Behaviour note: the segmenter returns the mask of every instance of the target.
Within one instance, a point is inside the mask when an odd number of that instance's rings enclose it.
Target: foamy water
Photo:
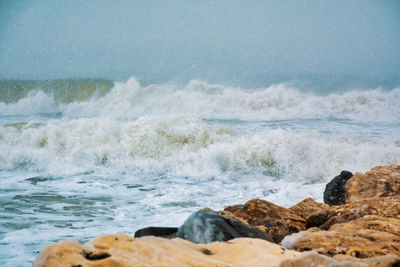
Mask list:
[[[309,196],[321,202],[325,184],[342,170],[365,171],[374,166],[400,162],[400,89],[389,90],[371,89],[324,95],[309,92],[305,93],[284,84],[255,89],[250,89],[210,84],[202,81],[194,80],[185,85],[163,84],[142,86],[132,77],[127,82],[117,83],[105,93],[98,94],[92,89],[84,98],[62,99],[50,90],[33,89],[12,102],[0,101],[0,198],[1,202],[0,235],[0,264],[12,266],[29,265],[43,245],[63,239],[85,241],[101,233],[125,232],[132,235],[139,228],[149,226],[179,226],[190,213],[204,207],[220,209],[227,205],[243,203],[252,198],[262,198],[288,207]]]

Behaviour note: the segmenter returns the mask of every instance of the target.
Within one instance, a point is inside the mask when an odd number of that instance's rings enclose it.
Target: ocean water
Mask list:
[[[228,205],[242,203],[253,198],[260,198],[288,207],[307,197],[321,201],[325,184],[342,170],[363,172],[375,166],[400,162],[400,88],[394,89],[368,88],[328,93],[324,89],[307,91],[282,83],[254,89],[212,84],[197,80],[181,85],[171,83],[142,85],[133,77],[123,83],[101,80],[13,81],[0,81],[0,266],[30,266],[44,245],[66,239],[84,242],[100,234],[123,232],[130,234],[145,226],[179,226],[191,212],[207,207],[218,210]]]

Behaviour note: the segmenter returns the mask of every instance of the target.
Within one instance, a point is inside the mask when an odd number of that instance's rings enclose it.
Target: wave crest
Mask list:
[[[318,181],[332,177],[344,169],[361,171],[366,170],[376,165],[400,162],[400,147],[392,140],[369,140],[357,137],[339,136],[326,136],[313,131],[294,133],[280,129],[252,132],[228,128],[210,127],[198,119],[170,117],[144,117],[132,122],[124,122],[103,118],[80,119],[65,121],[57,120],[44,125],[25,125],[19,129],[12,127],[0,127],[0,168],[10,170],[21,168],[33,170],[45,170],[51,174],[70,174],[91,170],[104,170],[118,174],[138,171],[146,173],[157,172],[180,176],[191,176],[200,178],[220,177],[241,177],[247,175],[276,178],[294,181]]]
[[[160,116],[164,115],[187,116],[216,119],[269,120],[301,118],[321,118],[330,117],[350,119],[375,120],[386,120],[391,121],[400,119],[400,109],[398,104],[400,100],[400,88],[389,91],[384,91],[379,89],[362,91],[351,91],[340,94],[332,94],[324,96],[320,96],[310,93],[303,93],[284,84],[272,85],[268,87],[252,90],[240,88],[209,84],[198,80],[192,80],[185,86],[171,85],[167,84],[142,87],[135,79],[131,78],[125,83],[116,83],[113,89],[105,96],[88,102],[72,103],[65,108],[65,114],[73,116],[108,116],[120,118],[133,118],[147,115]]]
[[[59,97],[50,92],[40,91],[32,91],[25,97],[15,102],[10,103],[0,102],[0,115],[21,115],[39,114],[44,111],[55,112],[63,112],[65,116],[80,117],[93,117],[100,116],[121,119],[133,119],[144,116],[187,116],[211,119],[269,120],[325,118],[353,119],[371,121],[400,121],[400,88],[386,91],[380,89],[357,91],[350,91],[339,94],[320,95],[302,92],[285,84],[279,84],[257,89],[247,89],[207,83],[203,81],[193,80],[183,86],[172,84],[154,84],[142,87],[134,77],[125,82],[115,82],[113,88],[101,90],[101,94],[96,94],[94,84],[83,86],[81,92],[75,88],[74,95],[83,95],[87,97],[76,98],[73,102],[58,102]]]

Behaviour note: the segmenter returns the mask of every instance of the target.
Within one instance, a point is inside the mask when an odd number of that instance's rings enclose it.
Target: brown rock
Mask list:
[[[380,166],[373,168],[365,173],[366,174],[357,173],[350,179],[346,182],[346,203],[356,202],[361,200],[365,198],[374,198],[385,197],[389,196],[400,195],[400,166],[395,164],[387,166]]]
[[[279,243],[286,235],[298,232],[306,229],[307,220],[290,210],[267,201],[258,199],[247,201],[244,205],[227,206],[224,211],[234,215],[235,218],[242,218],[250,224],[254,226],[258,226],[258,228],[263,230],[277,242]]]
[[[388,233],[400,237],[400,220],[396,218],[392,218],[382,217],[375,215],[367,215],[359,219],[354,220],[348,223],[341,224],[337,224],[331,227],[330,230],[335,231],[343,231],[350,232],[355,229],[360,230],[365,229],[378,231],[384,233]]]
[[[235,219],[245,224],[249,224],[248,221],[241,217],[239,217],[235,216],[232,212],[225,210],[221,210],[223,211],[218,211],[218,214],[234,219]]]
[[[315,250],[324,255],[331,256],[341,254],[353,256],[359,258],[367,258],[390,254],[395,254],[400,256],[400,220],[396,218],[390,218],[373,215],[368,215],[361,218],[345,223],[337,224],[330,227],[329,231],[321,230],[317,228],[311,228],[305,231],[286,237],[281,243],[286,247],[300,251]]]
[[[347,222],[361,218],[366,215],[377,215],[381,217],[390,217],[400,219],[400,195],[395,196],[382,198],[370,198],[364,199],[360,201],[339,206],[335,206],[331,207],[328,220],[319,228],[326,230],[330,229],[331,226],[339,223],[343,223]]]
[[[329,205],[316,202],[311,198],[307,198],[295,205],[289,208],[289,210],[302,217],[307,220],[307,228],[313,227],[317,227],[321,225],[327,221],[329,216]]]
[[[295,257],[290,259],[286,259],[281,262],[278,267],[315,267],[319,266],[342,267],[388,267],[397,266],[400,262],[400,257],[392,255],[383,256],[365,259],[359,259],[349,256],[344,257],[335,259],[321,255],[315,252],[307,252]]]
[[[286,247],[301,251],[313,250],[328,256],[343,257],[351,256],[359,258],[368,258],[391,254],[400,255],[400,166],[395,165],[376,167],[363,174],[357,173],[346,183],[346,200],[347,204],[339,206],[331,206],[326,213],[322,205],[318,205],[307,199],[289,209],[302,216],[307,217],[308,225],[312,224],[307,216],[315,209],[316,214],[327,214],[327,218],[324,223],[317,228],[311,228],[305,231],[285,237],[282,243]],[[323,210],[318,212],[318,206]]]
[[[34,267],[54,266],[65,267],[77,266],[86,267],[105,267],[152,266],[250,266],[276,266],[281,260],[299,255],[299,252],[291,251],[280,246],[260,239],[241,238],[232,240],[228,242],[216,242],[205,244],[196,244],[180,239],[175,239],[171,240],[158,237],[153,237],[133,238],[124,234],[101,236],[84,245],[74,242],[61,242],[49,246],[43,250],[34,263]]]

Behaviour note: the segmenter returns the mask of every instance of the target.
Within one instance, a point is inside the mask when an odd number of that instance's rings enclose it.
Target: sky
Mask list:
[[[340,0],[336,1],[314,0],[241,1],[237,0],[148,0],[144,1],[126,0],[114,1],[108,0],[66,0],[62,1],[46,0],[0,0],[0,79],[101,78],[119,80],[134,76],[141,80],[160,82],[176,79],[181,80],[198,78],[212,81],[238,83],[262,83],[268,77],[282,77],[286,79],[310,75],[337,77],[341,76],[389,79],[400,77],[400,0]]]

